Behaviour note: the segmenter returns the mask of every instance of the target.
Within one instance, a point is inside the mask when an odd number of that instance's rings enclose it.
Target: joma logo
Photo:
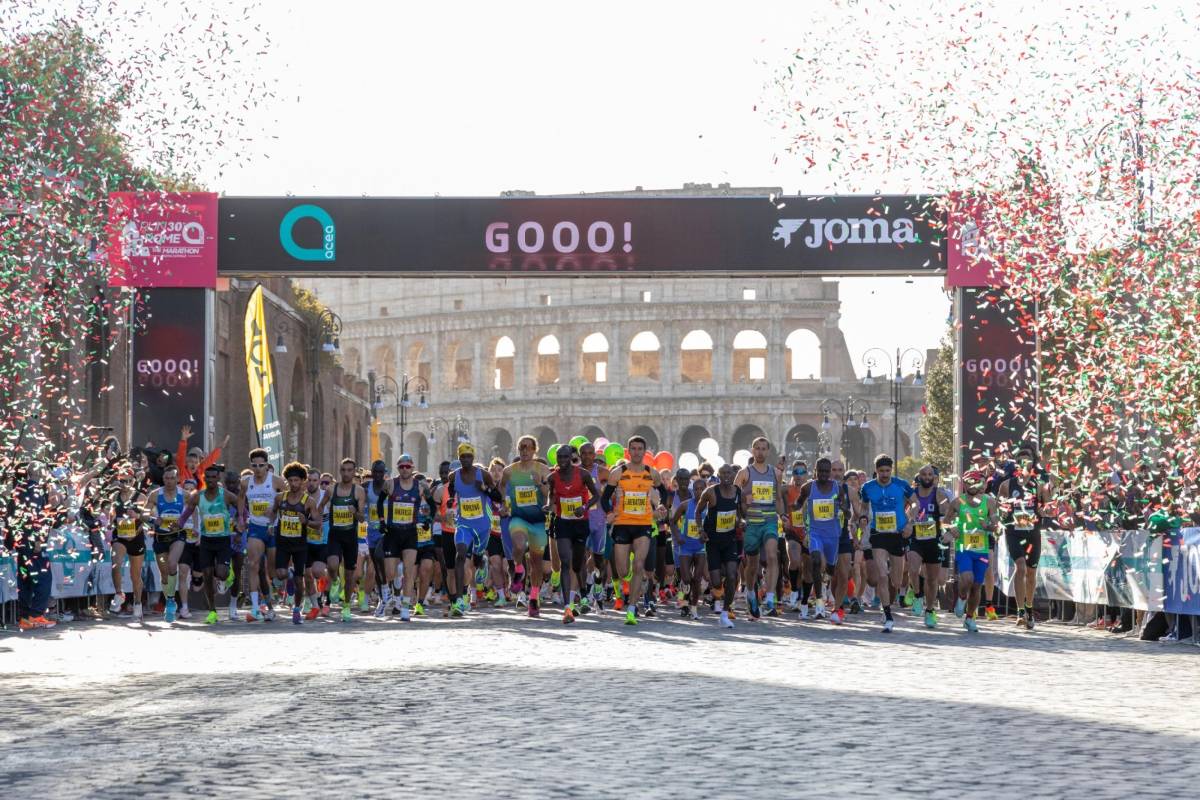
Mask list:
[[[801,218],[797,219],[780,219],[773,232],[773,240],[783,242],[785,247],[790,246],[794,234],[808,224],[810,228],[808,235],[802,238],[803,245],[809,248],[818,248],[826,244],[870,244],[917,243],[917,239],[912,218],[898,218],[890,221],[884,218],[853,218],[845,219]]]

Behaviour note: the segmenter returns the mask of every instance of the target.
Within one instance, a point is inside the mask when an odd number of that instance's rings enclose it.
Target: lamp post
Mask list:
[[[837,415],[841,428],[839,444],[839,455],[844,461],[846,457],[847,441],[846,433],[849,428],[861,427],[865,428],[867,424],[866,416],[870,411],[869,402],[849,395],[844,402],[833,398],[825,399],[820,407],[823,416],[822,427],[822,435],[825,439],[827,446],[832,450],[829,432],[831,426],[830,413]],[[856,415],[861,420],[855,420]]]
[[[342,331],[342,320],[336,313],[326,308],[322,310],[318,318],[319,328],[310,332],[308,339],[309,373],[315,385],[315,379],[319,372],[319,358],[321,353],[335,354],[340,352],[340,335]],[[276,354],[287,354],[288,350],[284,336],[292,330],[287,318],[281,317],[275,322],[274,329],[276,336],[274,350]]]
[[[470,441],[469,424],[461,414],[456,414],[453,424],[445,418],[436,416],[431,418],[429,429],[429,441],[431,445],[436,444],[437,440],[436,432],[439,421],[445,429],[448,442],[451,446],[450,457],[452,461],[455,455],[454,450],[456,444]]]
[[[405,452],[405,436],[407,425],[407,410],[412,404],[410,397],[410,385],[413,392],[418,394],[418,408],[424,409],[428,408],[427,395],[429,391],[428,382],[422,377],[403,374],[399,380],[387,375],[375,378],[379,385],[376,390],[375,409],[382,409],[382,395],[387,392],[395,398],[396,420],[399,427],[399,452]]]
[[[902,365],[903,359],[911,353],[914,357],[913,361],[915,374],[912,386],[919,387],[923,385],[922,371],[923,359],[919,351],[913,348],[908,348],[902,351],[897,347],[894,362],[886,350],[874,346],[863,353],[862,362],[867,368],[867,373],[863,381],[864,385],[873,385],[875,380],[872,370],[881,367],[880,355],[887,365],[886,373],[881,372],[881,377],[886,378],[887,374],[892,374],[889,390],[889,404],[893,410],[893,458],[899,459],[898,436],[899,432],[899,412],[901,405]]]

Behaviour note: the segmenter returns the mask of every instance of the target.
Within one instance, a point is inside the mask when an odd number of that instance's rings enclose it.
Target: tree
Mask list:
[[[944,474],[954,470],[954,371],[958,362],[955,346],[955,327],[950,323],[943,337],[937,356],[929,366],[926,373],[925,414],[921,421],[919,432],[922,449],[926,460],[934,465]]]

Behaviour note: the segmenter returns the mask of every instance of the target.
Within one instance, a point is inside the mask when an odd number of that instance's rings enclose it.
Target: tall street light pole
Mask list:
[[[894,361],[884,348],[873,347],[863,353],[862,362],[867,368],[867,374],[863,381],[864,385],[873,385],[875,381],[872,369],[878,369],[882,362],[887,364],[887,372],[881,372],[883,377],[890,373],[892,377],[889,387],[889,404],[893,411],[893,443],[892,454],[894,459],[899,460],[899,412],[901,407],[902,367],[903,359],[911,353],[914,357],[915,376],[912,384],[918,387],[923,385],[922,373],[923,359],[919,351],[913,348],[908,348],[902,351],[897,347]],[[879,360],[881,355],[883,362]]]

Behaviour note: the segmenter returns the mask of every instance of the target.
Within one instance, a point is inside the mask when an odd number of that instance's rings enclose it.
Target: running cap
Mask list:
[[[468,442],[459,443],[457,450],[457,455],[460,457],[465,454],[470,454],[474,456],[476,452],[472,444]]]
[[[397,460],[397,465],[404,464],[413,464],[414,460],[412,456],[407,453],[402,453]]]

